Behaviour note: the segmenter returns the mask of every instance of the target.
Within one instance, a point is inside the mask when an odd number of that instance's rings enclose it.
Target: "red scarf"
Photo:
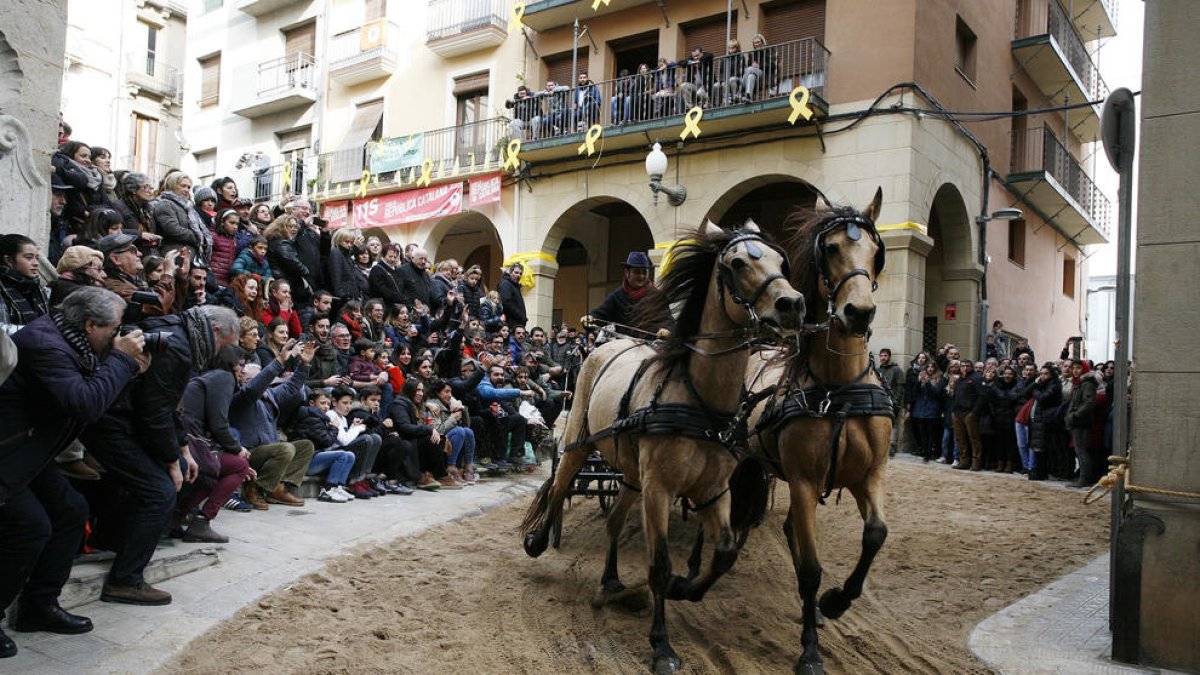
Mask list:
[[[653,286],[652,282],[648,282],[640,288],[634,288],[627,281],[623,281],[623,290],[630,299],[635,301],[641,299],[648,291]]]
[[[353,337],[356,341],[362,337],[362,326],[357,322],[355,322],[349,313],[343,313],[341,317],[342,322],[346,324]]]

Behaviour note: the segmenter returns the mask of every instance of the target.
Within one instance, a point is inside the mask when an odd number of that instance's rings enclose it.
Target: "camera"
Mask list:
[[[168,345],[171,335],[169,332],[143,332],[143,338],[144,340],[143,353],[154,355],[162,353]],[[119,329],[119,334],[123,336],[140,329],[137,325],[122,324]]]
[[[131,324],[141,320],[144,316],[142,307],[144,304],[157,305],[161,302],[157,293],[150,291],[134,291],[131,295],[126,305],[122,319],[122,323],[127,324]]]

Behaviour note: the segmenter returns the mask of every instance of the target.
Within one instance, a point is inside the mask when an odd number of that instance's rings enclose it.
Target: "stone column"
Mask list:
[[[547,327],[551,326],[554,304],[554,291],[555,281],[558,271],[558,266],[556,262],[536,258],[523,264],[532,269],[535,281],[535,287],[524,291],[524,298],[526,306],[529,327],[541,325]]]
[[[1135,367],[1129,480],[1133,485],[1200,493],[1200,414],[1195,403],[1200,396],[1200,362],[1188,357],[1200,332],[1200,312],[1195,281],[1200,278],[1200,230],[1194,221],[1200,205],[1195,186],[1200,179],[1195,149],[1200,146],[1200,90],[1196,86],[1195,64],[1200,63],[1200,43],[1194,36],[1200,25],[1200,4],[1186,0],[1146,0],[1145,35],[1138,207],[1133,357]],[[1111,584],[1140,584],[1140,606],[1113,608],[1117,612],[1135,612],[1138,616],[1137,647],[1143,664],[1192,672],[1200,670],[1200,574],[1200,502],[1131,492],[1133,519],[1157,518],[1163,526],[1160,533],[1146,527],[1144,541],[1133,550],[1141,553],[1141,579],[1133,578],[1119,555]],[[1114,641],[1130,637],[1114,634]]]
[[[885,347],[892,349],[894,362],[905,366],[922,347],[926,273],[926,257],[934,245],[933,240],[914,222],[896,226],[885,226],[880,233],[887,250],[885,269],[879,280],[879,288],[875,295],[877,311],[872,340],[872,351]]]
[[[66,29],[66,0],[5,0],[0,6],[0,112],[0,198],[0,232],[24,234],[37,241],[44,251],[49,232],[48,205],[51,168],[50,159],[56,148],[59,109],[61,98]]]

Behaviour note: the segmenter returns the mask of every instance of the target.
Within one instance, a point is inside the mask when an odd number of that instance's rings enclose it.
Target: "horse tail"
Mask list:
[[[553,486],[553,480],[546,480],[539,489],[529,507],[520,526],[520,531],[523,536],[536,531],[540,531],[545,525],[549,509],[549,494]]]
[[[744,541],[750,530],[763,522],[767,510],[772,479],[758,460],[747,459],[739,463],[730,479],[731,512],[730,517],[731,526],[739,544]]]

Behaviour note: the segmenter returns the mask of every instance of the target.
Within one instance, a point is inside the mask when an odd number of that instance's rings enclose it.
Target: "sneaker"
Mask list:
[[[368,481],[368,485],[380,496],[386,495],[391,493],[385,481],[381,478],[377,478]]]
[[[366,485],[362,480],[350,486],[350,492],[354,495],[356,499],[361,499],[365,500],[373,498],[377,496],[375,492]]]
[[[403,496],[412,495],[415,491],[410,487],[399,482],[387,486],[390,493]]]
[[[322,488],[318,496],[318,501],[336,503],[345,503],[349,501],[349,497],[342,492],[341,493],[340,486],[332,488]]]
[[[249,512],[253,510],[252,506],[240,498],[237,494],[233,494],[224,505],[224,508],[240,512]]]
[[[500,460],[490,464],[493,468],[492,470],[505,472],[512,471],[514,467],[511,464],[504,460]],[[482,466],[488,466],[487,464]]]
[[[335,494],[340,496],[347,501],[352,501],[356,498],[353,494],[346,490],[344,486],[338,485],[333,487],[330,491]]]
[[[456,482],[449,474],[440,478],[436,479],[442,489],[462,489],[464,486]]]

